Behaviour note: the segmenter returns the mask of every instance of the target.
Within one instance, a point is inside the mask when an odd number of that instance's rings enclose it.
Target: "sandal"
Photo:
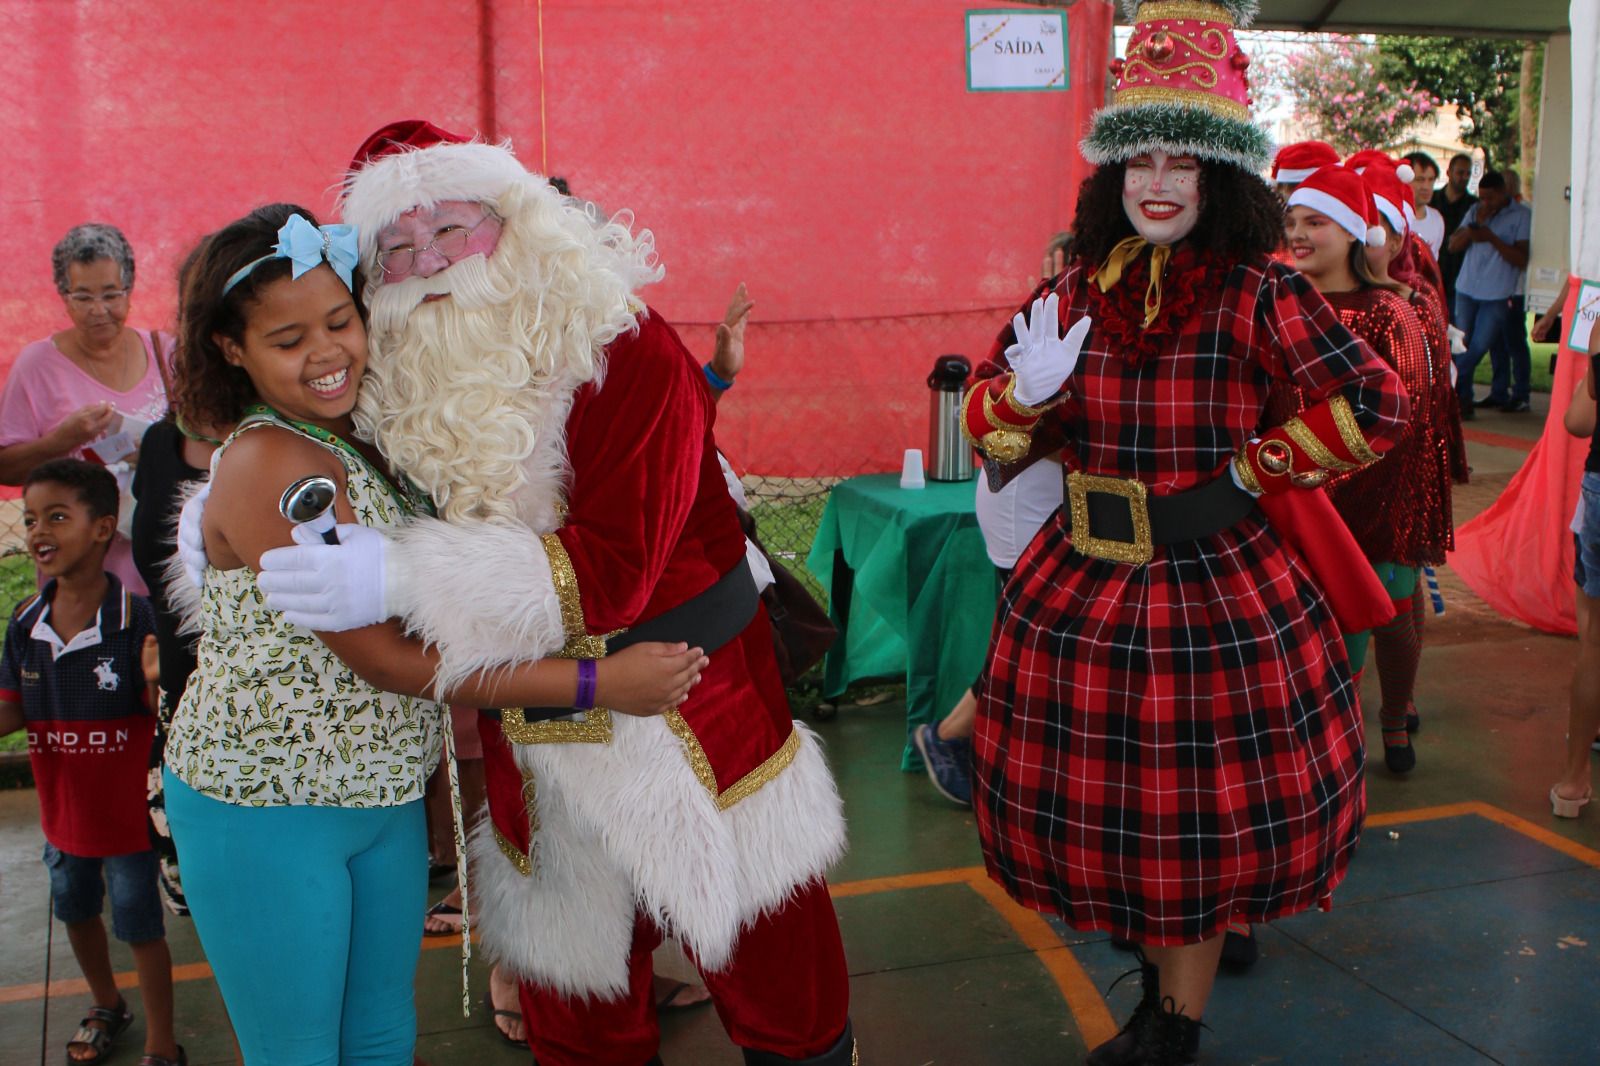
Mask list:
[[[506,1043],[512,1046],[526,1050],[529,1046],[526,1038],[519,1040],[512,1038],[500,1024],[498,1019],[507,1018],[523,1024],[526,1033],[526,1027],[523,1014],[519,1010],[502,1009],[496,1008],[493,1001],[492,990],[486,990],[483,1001],[485,1009],[489,1012],[491,1024],[498,1036]]]
[[[1580,798],[1568,798],[1561,796],[1558,792],[1558,786],[1551,786],[1550,795],[1553,816],[1561,818],[1577,818],[1593,798],[1592,789],[1586,789],[1585,793]]]
[[[139,1066],[188,1066],[186,1052],[182,1045],[178,1045],[177,1058],[169,1058],[153,1054],[145,1054],[139,1062]]]
[[[67,1044],[67,1061],[70,1066],[81,1066],[100,1063],[108,1058],[114,1040],[132,1024],[134,1016],[120,995],[115,1008],[92,1006],[82,1020],[74,1036]],[[94,1052],[90,1057],[77,1058],[70,1053],[78,1045]],[[90,1023],[102,1023],[98,1026]]]
[[[432,918],[451,927],[441,930],[429,929],[425,923],[423,931],[424,937],[439,937],[460,935],[462,926],[462,912],[460,908],[441,900],[425,911],[425,919]]]
[[[710,993],[702,986],[696,986],[687,982],[659,979],[658,991],[655,996],[655,1005],[658,1010],[685,1010],[708,1005],[711,1001]],[[679,997],[688,991],[691,995],[697,994],[702,998],[693,998],[680,1002]]]

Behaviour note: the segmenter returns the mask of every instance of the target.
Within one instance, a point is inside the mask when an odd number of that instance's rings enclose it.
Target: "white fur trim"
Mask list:
[[[564,647],[566,636],[548,557],[541,539],[521,523],[447,523],[433,518],[419,518],[391,532],[390,565],[400,578],[391,589],[390,608],[407,619],[408,630],[439,650],[440,660],[435,683],[444,692],[469,675],[492,667],[537,661]]]
[[[1382,226],[1378,225],[1373,225],[1366,230],[1365,242],[1367,246],[1376,248],[1384,244],[1386,237],[1386,233]]]
[[[1368,238],[1368,226],[1364,217],[1341,199],[1328,192],[1319,189],[1300,187],[1289,195],[1288,206],[1306,206],[1327,216],[1347,231],[1354,240],[1365,242]]]
[[[1415,179],[1415,170],[1407,163],[1403,161],[1396,166],[1396,175],[1401,182],[1409,184]]]
[[[516,760],[536,784],[534,874],[524,878],[502,854],[488,829],[475,841],[485,942],[491,952],[520,975],[569,994],[619,995],[626,987],[626,961],[636,905],[683,942],[705,969],[715,972],[729,964],[740,933],[762,914],[781,907],[799,886],[823,874],[844,852],[845,834],[842,804],[815,734],[798,722],[799,744],[793,761],[762,788],[724,810],[695,775],[682,744],[663,719],[613,715],[613,736],[610,744],[539,744],[516,747]]]
[[[1303,169],[1292,169],[1280,170],[1273,180],[1278,184],[1293,184],[1297,185],[1307,179],[1320,168],[1305,168]]]
[[[364,260],[372,258],[378,231],[412,208],[453,200],[480,201],[497,199],[511,184],[544,178],[531,174],[509,150],[509,142],[499,145],[474,142],[462,144],[445,143],[422,149],[408,149],[380,158],[356,171],[346,179],[341,206],[342,221],[357,226]]]
[[[178,620],[178,634],[188,636],[198,635],[201,631],[202,591],[191,583],[180,555],[175,551],[162,566],[167,600]],[[172,513],[171,525],[165,532],[164,542],[173,546],[176,542],[176,525],[183,506],[209,483],[209,477],[181,485]]]
[[[1408,227],[1403,209],[1399,206],[1389,201],[1386,197],[1375,195],[1374,201],[1378,211],[1396,232],[1403,235],[1407,232]]]

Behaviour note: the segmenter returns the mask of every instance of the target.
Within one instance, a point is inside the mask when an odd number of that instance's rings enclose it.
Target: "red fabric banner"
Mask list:
[[[797,477],[897,469],[902,448],[926,445],[928,406],[923,378],[941,352],[978,356],[1035,281],[1045,242],[1069,223],[1078,184],[1088,171],[1075,146],[1103,97],[1113,12],[1109,0],[1083,0],[1069,8],[1069,92],[968,93],[963,2],[939,0],[913,5],[827,0],[801,5],[763,0],[626,0],[600,5],[543,0],[404,5],[286,0],[270,5],[215,4],[209,0],[129,0],[110,18],[99,6],[0,0],[10,76],[0,86],[0,111],[13,117],[0,219],[10,253],[0,260],[0,369],[28,342],[67,325],[50,278],[49,249],[74,223],[113,222],[130,237],[139,263],[131,323],[170,325],[176,264],[203,233],[263,202],[289,199],[331,216],[331,186],[363,137],[388,120],[423,116],[447,128],[511,139],[523,162],[569,180],[573,192],[654,231],[668,278],[644,294],[704,358],[730,293],[743,280],[757,304],[748,335],[749,368],[720,410],[719,440],[744,469]]]
[[[1588,356],[1572,351],[1561,337],[1549,409],[1541,437],[1500,496],[1489,507],[1457,530],[1457,549],[1447,560],[1472,590],[1498,612],[1546,632],[1569,635],[1576,634],[1573,538],[1570,529],[1590,441],[1570,436],[1562,423],[1571,398],[1588,369]],[[1562,320],[1572,323],[1581,280],[1572,278]]]

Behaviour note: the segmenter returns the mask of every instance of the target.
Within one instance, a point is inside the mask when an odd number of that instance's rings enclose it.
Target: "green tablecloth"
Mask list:
[[[898,475],[868,475],[847,480],[833,487],[806,563],[830,594],[830,610],[841,634],[824,662],[824,695],[837,697],[853,680],[905,676],[909,728],[944,717],[975,679],[986,658],[997,594],[996,572],[987,555],[974,510],[975,482],[929,482],[923,490],[900,489]],[[919,770],[922,764],[908,738],[902,769]]]

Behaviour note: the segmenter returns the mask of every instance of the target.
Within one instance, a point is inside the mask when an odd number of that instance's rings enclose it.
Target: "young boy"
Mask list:
[[[146,827],[146,770],[155,724],[157,661],[152,607],[144,597],[129,594],[103,566],[117,525],[119,500],[117,482],[105,468],[71,458],[44,463],[26,476],[23,495],[27,547],[46,585],[14,611],[0,660],[0,735],[25,727],[38,791],[55,916],[61,919],[95,1002],[67,1047],[69,1062],[98,1063],[108,1057],[113,1041],[134,1019],[116,987],[101,912],[105,890],[109,887],[114,935],[131,946],[147,1016],[144,1066],[182,1066],[187,1060],[173,1033],[171,964],[157,885],[158,865]]]

